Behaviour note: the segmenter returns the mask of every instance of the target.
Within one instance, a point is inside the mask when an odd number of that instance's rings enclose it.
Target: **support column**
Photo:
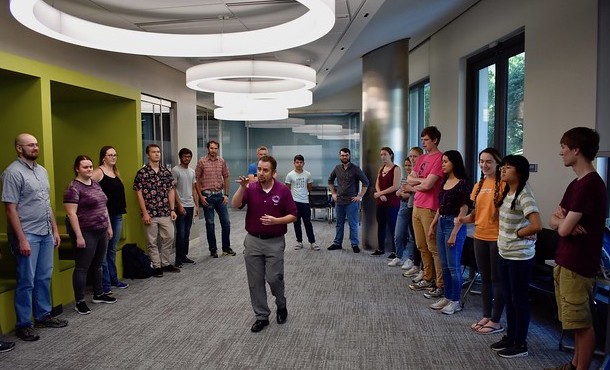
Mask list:
[[[381,147],[387,146],[393,150],[395,155],[394,161],[402,170],[404,159],[408,154],[408,109],[409,87],[408,61],[409,55],[409,39],[403,39],[381,47],[363,56],[362,108],[361,151],[363,170],[371,182],[370,188],[362,203],[363,209],[361,223],[363,249],[377,249],[377,237],[376,206],[373,197],[374,189],[378,171],[381,165],[380,152]]]

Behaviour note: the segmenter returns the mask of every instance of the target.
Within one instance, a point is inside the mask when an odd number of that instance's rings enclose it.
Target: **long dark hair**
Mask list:
[[[500,174],[500,165],[502,158],[498,150],[492,147],[489,147],[482,150],[479,154],[479,160],[481,155],[485,153],[491,155],[496,162],[495,177],[494,198],[493,196],[494,204],[498,209],[497,201],[499,196],[500,190],[500,181],[501,183]],[[479,194],[481,190],[485,177],[484,173],[481,170],[480,179],[477,185],[477,189],[474,197],[473,204],[473,208],[476,207],[476,201]]]
[[[525,187],[529,178],[529,162],[524,156],[518,155],[508,155],[502,159],[501,166],[509,165],[514,166],[519,178],[519,183],[513,200],[511,204],[511,210],[514,210],[516,203],[517,198],[520,193]],[[510,186],[506,186],[504,190],[502,198],[498,201],[497,206],[500,207],[510,190]]]
[[[448,160],[452,163],[453,167],[453,173],[455,177],[461,180],[466,180],[466,172],[462,156],[459,151],[454,150],[450,150],[443,153],[443,156],[446,156]],[[446,175],[443,184],[447,181],[448,175]]]
[[[108,150],[112,149],[116,150],[117,149],[112,146],[108,145],[101,147],[99,154],[99,164],[97,165],[101,166],[104,162],[103,161],[107,154]],[[120,179],[120,174],[118,168],[115,163],[113,166],[113,170],[116,177]]]

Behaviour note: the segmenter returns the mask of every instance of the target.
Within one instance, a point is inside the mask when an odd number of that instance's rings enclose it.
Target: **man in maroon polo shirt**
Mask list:
[[[271,292],[276,299],[278,324],[285,323],[288,315],[284,290],[284,265],[285,235],[287,231],[287,224],[292,223],[296,220],[297,210],[289,188],[280,182],[273,180],[276,173],[277,161],[271,156],[264,156],[258,160],[257,169],[257,182],[250,183],[247,177],[241,175],[238,181],[241,185],[232,198],[232,207],[240,209],[247,205],[247,211],[245,221],[245,228],[247,232],[244,242],[244,255],[252,307],[255,313],[256,320],[251,328],[251,332],[259,332],[269,325],[269,316],[271,312],[268,305],[265,281],[269,284]]]

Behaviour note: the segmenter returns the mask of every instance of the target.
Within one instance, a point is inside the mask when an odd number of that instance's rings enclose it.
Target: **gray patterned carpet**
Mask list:
[[[536,304],[528,338],[530,355],[524,358],[502,359],[489,349],[489,344],[501,338],[501,334],[479,335],[469,329],[470,324],[478,320],[480,309],[479,296],[471,295],[462,312],[447,316],[427,308],[430,303],[421,293],[410,291],[407,286],[408,279],[401,276],[399,268],[389,268],[385,258],[373,257],[367,253],[353,254],[351,250],[327,251],[326,247],[332,242],[335,224],[314,222],[317,238],[323,249],[318,252],[308,249],[294,250],[294,233],[291,225],[287,237],[286,262],[286,287],[289,315],[287,324],[279,325],[274,321],[261,333],[251,333],[249,329],[254,320],[249,300],[242,251],[244,213],[231,211],[233,248],[239,255],[214,259],[208,256],[205,236],[192,245],[190,256],[198,262],[184,268],[181,273],[165,273],[165,277],[130,281],[130,288],[113,292],[119,301],[113,305],[90,305],[93,314],[82,316],[75,313],[72,305],[65,307],[62,316],[70,321],[69,327],[61,329],[40,329],[41,340],[25,343],[10,335],[6,338],[18,341],[14,351],[0,355],[0,368],[8,369],[414,369],[539,369],[567,362],[572,355],[557,350],[558,326],[551,321],[552,313],[545,311],[544,304]],[[204,223],[199,220],[194,229],[204,229]]]

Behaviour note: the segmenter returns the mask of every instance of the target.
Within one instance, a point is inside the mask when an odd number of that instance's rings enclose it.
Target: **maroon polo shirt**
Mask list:
[[[273,225],[263,225],[260,219],[265,214],[275,217],[282,217],[290,214],[296,217],[297,213],[297,209],[292,197],[290,189],[285,185],[276,180],[268,193],[263,190],[259,182],[250,183],[244,191],[242,203],[240,208],[247,205],[247,211],[245,221],[245,228],[247,232],[253,235],[278,236],[286,234],[287,228],[287,224]]]

